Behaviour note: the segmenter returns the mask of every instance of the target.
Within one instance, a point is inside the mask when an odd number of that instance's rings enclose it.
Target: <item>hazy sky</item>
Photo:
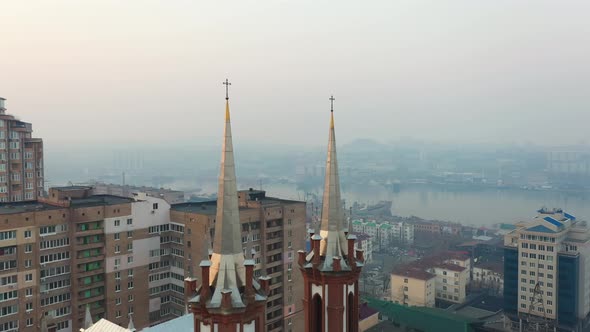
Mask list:
[[[330,94],[335,95],[337,133],[340,144],[361,137],[390,141],[405,136],[437,141],[497,142],[528,141],[545,144],[573,144],[587,139],[590,115],[590,1],[503,0],[427,1],[414,0],[328,1],[324,0],[152,1],[145,0],[39,1],[0,0],[0,96],[7,98],[8,111],[33,124],[37,136],[43,137],[47,144],[76,144],[80,142],[163,142],[169,144],[182,140],[221,145],[224,93],[221,83],[227,76],[233,84],[231,90],[232,120],[235,140],[242,142],[265,142],[326,145]]]

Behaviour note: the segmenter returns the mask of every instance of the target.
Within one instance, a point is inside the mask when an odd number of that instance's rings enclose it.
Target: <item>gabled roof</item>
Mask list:
[[[186,314],[186,315],[179,317],[173,319],[157,325],[147,328],[143,329],[142,332],[164,332],[173,331],[177,332],[194,331],[194,318],[193,314]]]
[[[564,224],[553,218],[548,216],[542,219],[557,227],[562,227]]]
[[[84,332],[129,332],[131,331],[126,328],[124,328],[103,318],[104,319],[101,319],[90,327],[84,330]]]

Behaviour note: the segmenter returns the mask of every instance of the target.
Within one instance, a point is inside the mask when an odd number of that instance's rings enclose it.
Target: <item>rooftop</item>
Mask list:
[[[142,332],[161,332],[176,331],[180,332],[189,331],[194,331],[194,319],[193,314],[186,314],[186,315],[179,317],[173,319],[157,325],[143,329]]]
[[[452,271],[459,272],[466,270],[466,268],[458,265],[445,263],[440,263],[438,264],[434,264],[433,267],[435,268],[439,268]]]
[[[435,278],[436,275],[428,272],[420,268],[411,266],[407,266],[403,267],[403,266],[395,270],[394,270],[393,274],[399,276],[422,280],[428,280],[434,278]]]
[[[23,201],[25,202],[20,202],[0,203],[0,214],[15,214],[27,212],[41,211],[45,210],[60,209],[61,207],[49,205],[49,204],[42,203],[35,201]]]

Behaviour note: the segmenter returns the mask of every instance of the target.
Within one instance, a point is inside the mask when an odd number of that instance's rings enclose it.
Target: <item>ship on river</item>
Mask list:
[[[392,215],[391,213],[392,201],[381,201],[376,204],[371,205],[355,202],[352,206],[352,212],[355,217],[391,217]]]

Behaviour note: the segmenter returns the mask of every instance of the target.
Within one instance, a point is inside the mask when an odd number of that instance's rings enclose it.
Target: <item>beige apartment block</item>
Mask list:
[[[391,274],[391,299],[394,303],[412,306],[435,307],[435,285],[436,275],[418,268],[402,268],[395,271]]]
[[[8,202],[31,201],[43,196],[44,192],[43,147],[42,139],[32,137],[32,124],[21,121],[12,115],[6,114],[5,103],[6,99],[0,97],[0,202]]]

